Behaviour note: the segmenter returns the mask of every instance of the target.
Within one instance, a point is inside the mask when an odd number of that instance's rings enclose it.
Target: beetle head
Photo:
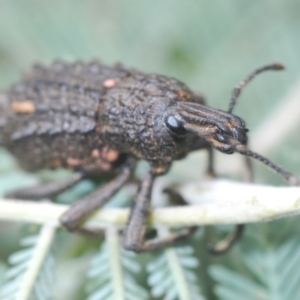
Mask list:
[[[165,117],[165,125],[175,137],[184,139],[185,135],[192,133],[207,141],[212,147],[224,153],[231,154],[235,152],[237,148],[247,145],[247,134],[248,130],[245,126],[245,123],[242,119],[227,112],[207,107],[200,104],[187,102],[178,102],[176,110],[169,112]]]
[[[235,152],[251,157],[260,161],[281,175],[293,185],[298,184],[298,179],[291,173],[276,165],[266,158],[254,152],[250,151],[247,147],[247,134],[248,130],[245,126],[245,122],[241,119],[231,113],[240,95],[243,88],[259,73],[270,70],[282,70],[283,66],[277,63],[262,67],[251,73],[233,90],[228,112],[207,107],[197,103],[192,102],[178,101],[175,106],[173,112],[172,109],[165,115],[165,125],[173,135],[184,139],[184,136],[191,132],[203,139],[216,149],[224,153],[231,154]]]

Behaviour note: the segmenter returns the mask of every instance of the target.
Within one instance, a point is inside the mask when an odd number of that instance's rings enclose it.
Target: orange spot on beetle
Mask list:
[[[26,114],[35,112],[36,108],[34,103],[31,101],[24,101],[22,102],[14,102],[11,104],[11,108],[15,113],[19,113]]]
[[[111,168],[111,164],[100,160],[97,160],[96,163],[97,167],[102,170],[104,171],[108,171],[111,170],[112,166]]]
[[[72,167],[76,167],[82,165],[84,161],[80,159],[70,158],[68,158],[67,161],[68,166],[72,168]]]
[[[117,83],[114,79],[108,79],[103,82],[103,86],[107,88],[111,88],[117,85],[115,84]]]
[[[119,154],[119,152],[115,150],[111,149],[107,148],[109,147],[104,147],[101,154],[102,154],[102,158],[107,161],[109,162],[113,162],[118,158]]]
[[[100,157],[100,153],[98,149],[93,149],[91,155],[93,158],[99,158]]]
[[[183,99],[185,99],[189,98],[187,93],[183,91],[179,91],[179,97]]]

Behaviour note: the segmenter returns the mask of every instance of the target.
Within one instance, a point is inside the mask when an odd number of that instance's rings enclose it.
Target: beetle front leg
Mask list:
[[[143,180],[141,184],[133,206],[131,210],[128,223],[125,232],[123,244],[125,249],[137,252],[155,251],[168,246],[173,245],[184,240],[194,232],[198,228],[194,227],[185,229],[178,233],[175,233],[165,237],[161,238],[156,238],[149,240],[145,241],[145,237],[146,227],[151,208],[150,204],[151,196],[152,189],[155,178],[157,175],[151,170]]]
[[[61,216],[60,221],[63,227],[72,232],[85,235],[94,236],[103,236],[103,230],[92,230],[84,228],[81,225],[88,216],[89,216],[102,206],[116,194],[124,185],[130,178],[132,174],[135,164],[135,159],[129,159],[123,166],[117,176],[107,184],[103,187],[90,194],[71,205],[68,211]]]
[[[206,173],[208,176],[213,178],[217,176],[216,175],[214,167],[214,154],[213,149],[211,146],[207,148],[208,152],[208,164]]]

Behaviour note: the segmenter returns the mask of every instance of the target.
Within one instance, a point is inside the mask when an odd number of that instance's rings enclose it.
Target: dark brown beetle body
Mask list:
[[[73,185],[84,177],[92,176],[105,172],[114,172],[117,176],[108,185],[74,204],[71,208],[61,219],[64,226],[70,230],[85,233],[89,232],[80,226],[81,221],[111,198],[129,179],[134,169],[136,159],[146,159],[150,164],[150,171],[141,184],[136,199],[125,233],[124,247],[137,251],[150,251],[169,245],[189,235],[195,229],[190,229],[166,238],[144,241],[146,223],[150,210],[151,191],[155,177],[167,172],[172,162],[183,157],[193,150],[207,149],[211,152],[212,147],[229,154],[236,152],[256,158],[282,174],[287,180],[294,181],[293,175],[283,170],[257,154],[247,149],[247,130],[244,121],[230,113],[235,103],[228,112],[210,108],[204,105],[203,99],[178,80],[160,75],[142,73],[132,69],[126,69],[119,65],[108,67],[97,62],[68,64],[58,61],[47,67],[37,66],[24,77],[22,81],[0,95],[0,145],[8,149],[17,159],[24,169],[31,171],[48,168],[66,167],[76,171],[77,176],[68,182],[20,191],[9,195],[21,198],[40,198],[58,193]],[[257,70],[279,69],[277,64]]]
[[[179,101],[185,101],[203,104],[203,100],[191,92],[185,85],[174,79],[157,75],[148,75],[132,70],[125,69],[120,66],[108,67],[96,62],[88,64],[78,63],[68,65],[62,62],[56,62],[49,67],[36,66],[31,73],[27,74],[21,82],[13,86],[8,92],[1,95],[0,128],[0,143],[15,155],[23,168],[30,171],[46,168],[64,167],[84,171],[101,170],[106,171],[111,169],[117,164],[121,154],[131,155],[150,161],[154,164],[169,162],[189,152],[195,143],[195,137],[190,139],[186,145],[182,145],[174,150],[174,139],[168,132],[163,122],[164,114],[167,108]],[[207,142],[201,141],[198,147],[207,146]]]

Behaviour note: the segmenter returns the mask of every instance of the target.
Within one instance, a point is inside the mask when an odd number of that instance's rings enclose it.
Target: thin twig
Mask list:
[[[184,273],[183,265],[181,263],[177,253],[174,247],[170,247],[165,250],[165,254],[171,270],[172,275],[174,279],[174,282],[178,291],[179,299],[184,300],[190,300],[192,299],[191,294],[190,288],[189,288],[187,279]],[[167,229],[169,228],[161,227],[159,229],[159,235],[162,236],[167,236],[171,232]]]
[[[217,224],[235,224],[268,221],[293,215],[300,214],[300,187],[277,187],[240,183],[232,181],[219,179],[210,181],[201,180],[180,186],[177,191],[193,206],[158,208],[154,209],[150,219],[151,225],[183,226]],[[68,208],[68,206],[46,202],[37,202],[9,200],[0,200],[0,220],[35,223],[40,224],[50,223],[54,225],[59,225],[59,218]],[[105,228],[110,225],[114,225],[122,227],[126,224],[129,212],[129,209],[117,208],[109,208],[98,211],[86,224],[87,227],[92,227]]]
[[[125,298],[123,271],[121,260],[121,252],[119,239],[119,235],[118,231],[115,227],[111,226],[106,232],[106,235],[107,249],[109,253],[110,266],[111,278],[112,286],[114,295],[114,299],[124,300]]]
[[[16,300],[26,300],[31,299],[32,292],[37,280],[46,257],[52,244],[55,234],[56,226],[49,224],[44,224],[41,229],[37,243],[29,266],[27,271],[24,276],[24,280],[21,285],[19,293]]]

